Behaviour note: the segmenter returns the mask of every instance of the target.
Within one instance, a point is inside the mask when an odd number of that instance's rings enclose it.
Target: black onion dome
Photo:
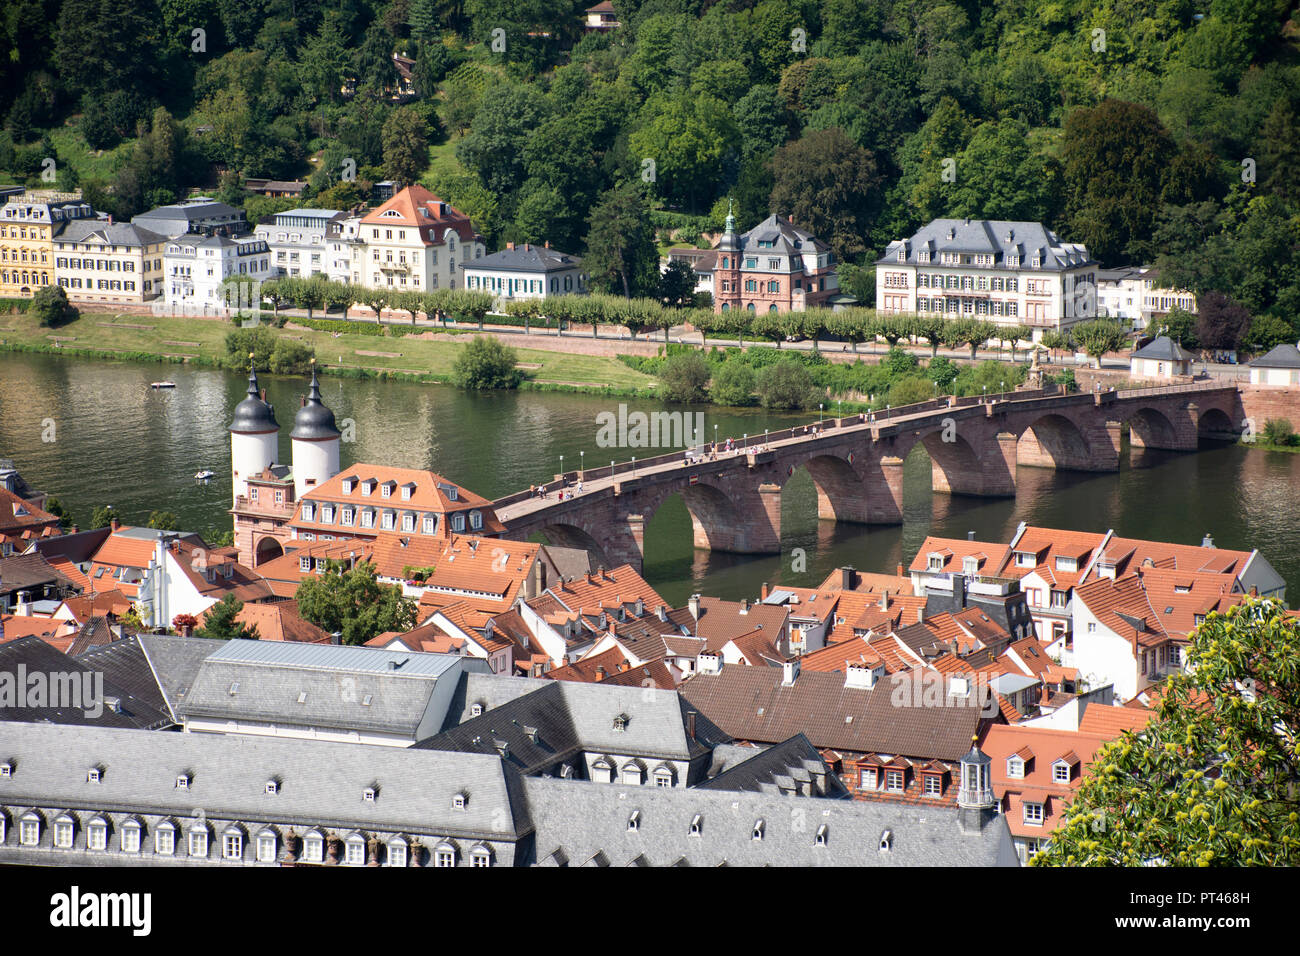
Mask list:
[[[306,402],[296,414],[290,439],[307,440],[324,440],[341,438],[341,434],[336,427],[335,414],[322,402],[317,374],[313,365],[312,376],[309,394]]]
[[[280,428],[275,418],[273,406],[262,399],[256,375],[255,367],[251,367],[247,397],[237,405],[229,431],[236,433],[262,433]]]

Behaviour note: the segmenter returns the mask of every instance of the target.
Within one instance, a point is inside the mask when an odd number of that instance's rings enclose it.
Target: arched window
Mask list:
[[[471,866],[476,867],[490,867],[492,864],[492,854],[491,850],[487,845],[481,844],[476,844],[471,851],[470,858]]]
[[[443,842],[436,847],[434,854],[435,866],[440,868],[449,867],[454,867],[456,864],[457,850],[455,846],[447,842]]]
[[[730,307],[728,303],[723,303],[721,306],[721,311],[729,311]]]
[[[175,846],[175,825],[168,821],[162,821],[155,829],[155,853],[159,855],[170,856],[174,854]]]
[[[42,820],[40,816],[33,812],[29,812],[21,818],[19,825],[20,844],[26,846],[35,846],[39,844]]]
[[[303,847],[303,857],[305,862],[314,863],[322,863],[324,856],[324,837],[319,831],[312,830],[304,836]]]
[[[750,302],[746,307],[748,311],[752,313],[756,311],[754,303]]]
[[[229,860],[243,860],[244,834],[241,828],[237,826],[230,826],[222,833],[222,858]]]
[[[256,857],[259,862],[268,863],[275,862],[278,842],[278,835],[274,829],[266,828],[258,833],[256,844]]]
[[[365,854],[366,846],[364,837],[359,833],[352,833],[345,842],[345,863],[350,866],[361,866],[365,864]]]
[[[75,828],[75,822],[71,816],[64,814],[57,818],[54,823],[54,845],[58,848],[70,849],[73,843]]]
[[[107,850],[108,823],[103,817],[95,817],[87,826],[87,848],[93,850]]]
[[[779,307],[774,303],[769,306],[769,312],[777,312]]]

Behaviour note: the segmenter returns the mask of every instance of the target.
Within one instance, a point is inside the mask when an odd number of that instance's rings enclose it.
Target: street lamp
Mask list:
[[[564,474],[564,470],[563,463],[564,457],[562,454],[559,456],[560,468],[560,473],[561,479]]]
[[[822,414],[824,406],[824,403],[819,403],[819,428],[822,423]]]
[[[632,468],[632,472],[635,476],[636,470],[636,460],[635,456],[632,456],[631,461]]]
[[[580,474],[585,471],[585,449],[580,452]]]
[[[1005,381],[1001,381],[1001,389],[1004,397],[1005,395]]]

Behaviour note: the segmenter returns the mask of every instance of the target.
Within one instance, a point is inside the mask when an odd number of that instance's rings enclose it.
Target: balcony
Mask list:
[[[411,272],[411,266],[407,263],[402,263],[384,262],[379,264],[380,270],[384,272],[407,274],[408,276]]]

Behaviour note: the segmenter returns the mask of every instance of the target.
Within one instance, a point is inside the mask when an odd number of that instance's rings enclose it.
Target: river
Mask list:
[[[689,516],[680,498],[670,499],[648,523],[644,574],[666,600],[679,605],[695,590],[726,598],[754,597],[763,581],[812,586],[841,564],[878,572],[909,563],[928,533],[1006,541],[1019,522],[1195,544],[1208,531],[1220,547],[1259,548],[1288,583],[1292,602],[1300,593],[1300,523],[1294,520],[1300,495],[1300,456],[1214,444],[1196,454],[1148,451],[1132,464],[1125,448],[1119,473],[1084,474],[1020,467],[1016,499],[980,499],[931,494],[929,460],[918,446],[905,464],[903,525],[869,527],[818,522],[813,482],[802,469],[791,478],[782,497],[782,555],[744,556],[693,550]],[[111,503],[128,523],[142,523],[153,509],[174,512],[187,530],[228,529],[231,488],[228,431],[230,412],[246,391],[246,376],[191,366],[106,362],[33,355],[0,354],[0,458],[11,458],[30,484],[59,498],[83,526],[96,506]],[[325,377],[322,396],[339,418],[355,421],[355,440],[342,446],[342,464],[370,461],[430,470],[491,499],[541,481],[583,462],[593,467],[625,456],[597,448],[598,414],[617,411],[620,400],[595,396],[534,392],[466,394],[449,387]],[[779,429],[814,416],[702,407],[707,438]],[[289,460],[289,432],[306,380],[265,376],[261,379],[280,421],[282,459]],[[161,378],[176,382],[175,390],[151,391],[148,384]],[[629,401],[629,410],[657,410],[654,401]],[[202,468],[217,473],[209,483],[196,482],[192,476]]]

